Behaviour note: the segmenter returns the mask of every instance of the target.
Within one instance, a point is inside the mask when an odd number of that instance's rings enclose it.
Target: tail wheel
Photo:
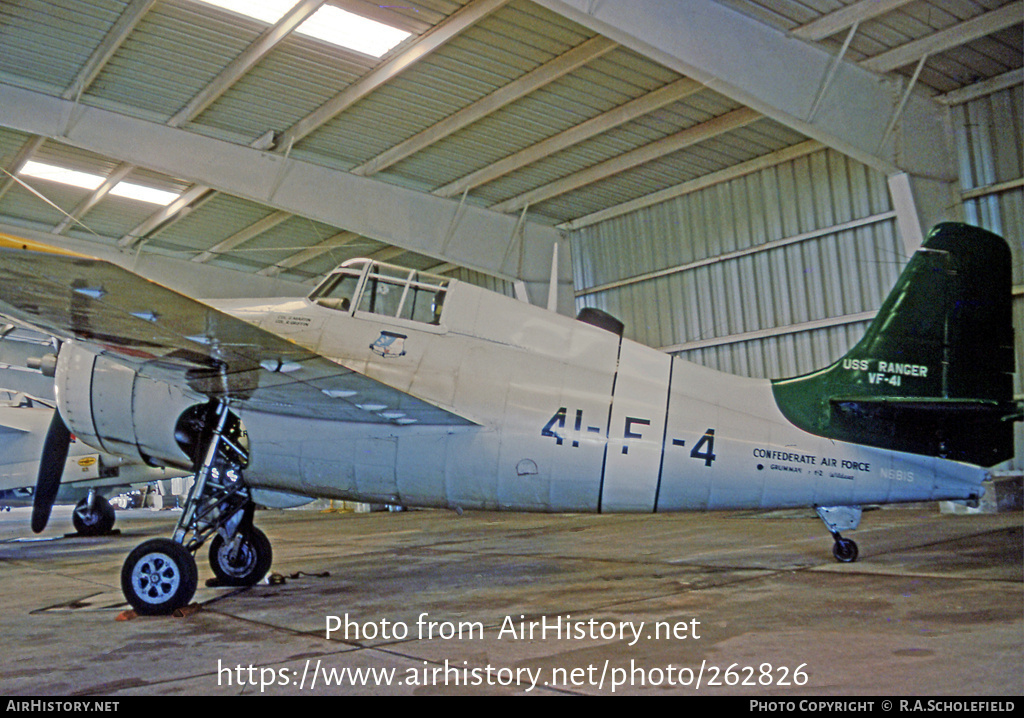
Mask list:
[[[853,540],[845,538],[840,538],[835,541],[832,551],[836,560],[841,562],[848,563],[856,561],[859,553],[857,544]]]
[[[142,543],[131,552],[122,567],[121,584],[125,597],[139,615],[165,615],[187,605],[195,594],[198,581],[198,573],[194,558],[182,544],[167,538],[157,538]]]
[[[110,533],[116,520],[115,510],[104,497],[97,495],[93,499],[92,507],[89,506],[88,499],[84,499],[77,504],[72,515],[72,522],[79,535],[86,536],[98,536]]]
[[[259,582],[267,574],[272,562],[272,548],[269,540],[259,528],[254,526],[241,535],[237,550],[232,550],[232,542],[226,542],[219,533],[211,542],[209,556],[210,565],[221,585],[236,586],[250,586]]]

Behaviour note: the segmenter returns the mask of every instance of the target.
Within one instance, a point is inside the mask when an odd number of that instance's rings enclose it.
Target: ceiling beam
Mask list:
[[[62,234],[73,224],[78,222],[80,218],[99,202],[126,177],[130,174],[134,167],[126,162],[117,166],[89,196],[79,203],[71,213],[67,214],[61,222],[52,230],[52,234]]]
[[[145,15],[154,5],[156,0],[133,0],[125,9],[81,68],[72,82],[61,94],[61,98],[77,101],[88,88]],[[109,178],[51,231],[55,234],[62,234],[70,225],[78,220],[109,193],[118,182],[130,173],[133,168],[129,165],[122,164]],[[45,139],[40,137],[26,146],[15,160],[11,174],[16,174],[44,143]],[[0,198],[9,188],[13,180],[8,178],[0,187]]]
[[[324,5],[327,0],[302,0],[297,3],[275,24],[265,31],[238,56],[228,64],[222,72],[167,122],[172,127],[180,126],[197,116],[247,73],[300,25]]]
[[[102,70],[110,59],[156,2],[156,0],[132,0],[82,67],[76,77],[62,95],[64,99],[77,99],[85,92]]]
[[[938,97],[937,99],[947,105],[953,105],[960,104],[1024,83],[1024,68],[1018,68],[974,84],[965,86]]]
[[[596,36],[522,76],[475,102],[353,169],[354,174],[368,176],[385,169],[495,112],[505,106],[520,99],[613,50],[617,45],[607,38]]]
[[[218,255],[223,254],[290,219],[293,215],[289,212],[277,211],[239,231],[205,251],[192,257],[191,261],[195,263],[203,263]]]
[[[477,171],[433,191],[433,194],[444,197],[451,197],[485,184],[537,161],[573,146],[698,92],[704,87],[700,84],[686,77],[615,108],[500,160],[484,167]]]
[[[1024,0],[1018,0],[1002,7],[943,30],[905,44],[860,62],[862,67],[875,72],[887,72],[915,62],[926,56],[943,52],[1007,28],[1024,21]]]
[[[17,156],[6,170],[6,175],[0,185],[0,200],[15,183],[15,177],[24,166],[26,162],[30,160],[44,143],[45,137],[34,137],[23,145]]]
[[[357,233],[370,239],[502,277],[544,282],[550,273],[550,249],[561,237],[559,229],[470,205],[460,208],[458,202],[329,168],[89,106],[73,107],[69,101],[0,83],[0,125],[36,135],[196,183],[198,187],[210,188]],[[523,253],[506,259],[508,246],[522,238]],[[136,230],[118,244],[128,247],[140,233]],[[75,122],[66,121],[74,108]],[[154,228],[160,223],[154,218],[150,222]]]
[[[328,120],[326,112],[336,107],[338,113],[345,108],[338,101],[341,96],[349,93],[351,101],[361,98],[361,94],[348,92],[357,85],[368,92],[379,86],[366,80],[373,78],[380,80],[390,77],[383,69],[388,68],[395,73],[406,68],[451,37],[510,0],[478,0],[471,6],[465,7],[439,26],[435,31],[443,27],[445,31],[428,33],[377,70],[357,82],[314,113],[301,120],[286,133],[278,145],[289,150],[292,143]],[[304,0],[297,4],[272,27],[268,29],[240,55],[232,60],[218,77],[185,105],[168,123],[168,127],[179,127],[196,117],[229,88],[251,70],[269,52],[277,46],[311,15],[324,4],[325,0]],[[138,242],[180,210],[187,206],[189,202],[175,202],[157,212],[121,239],[120,246],[130,246]],[[209,191],[210,187],[199,184],[189,189],[188,196],[195,199]],[[264,140],[261,136],[251,146],[261,145]]]
[[[454,37],[508,3],[511,0],[473,0],[434,28],[411,43],[394,57],[368,73],[311,113],[297,122],[283,134],[277,144],[277,148],[287,153],[291,147],[337,115],[449,41]]]
[[[211,188],[201,185],[195,185],[182,193],[179,197],[150,216],[118,240],[118,246],[124,248],[132,247],[156,229],[201,198],[209,192]]]
[[[576,230],[649,207],[682,196],[793,160],[824,149],[824,145],[814,140],[807,140],[801,143],[713,172],[615,206],[610,207],[559,225],[559,227],[568,230]]]
[[[676,71],[811,138],[816,139],[888,175],[906,172],[953,182],[958,174],[951,147],[946,143],[945,106],[915,92],[908,100],[895,132],[881,141],[899,98],[900,80],[881,76],[846,60],[840,63],[812,118],[811,110],[835,59],[828,49],[803,41],[718,3],[701,0],[634,0],[630,3],[596,2],[589,0],[533,0],[540,5],[604,35]]]
[[[177,127],[191,120],[211,104],[253,67],[297,27],[320,8],[327,0],[302,0],[239,55],[219,75],[167,122],[170,127]],[[76,99],[92,82],[112,55],[125,40],[153,4],[155,0],[136,0],[122,15],[68,89],[61,95],[65,99]],[[123,163],[94,192],[52,230],[54,234],[61,234],[103,199],[115,185],[135,168],[131,164]],[[121,247],[139,240],[172,217],[168,207],[164,207],[122,239]],[[193,187],[188,194],[193,200],[207,191],[206,187]],[[190,201],[177,201],[170,206],[174,212],[179,211],[190,204]],[[207,261],[208,257],[196,261]]]
[[[387,262],[407,252],[405,250],[399,247],[389,246],[380,249],[368,255],[368,258],[375,261],[383,262]]]
[[[812,41],[819,41],[850,27],[893,11],[916,0],[862,0],[826,14],[812,21],[791,30],[790,34],[803,40]]]
[[[698,143],[745,126],[761,118],[760,114],[748,108],[741,108],[727,113],[631,151],[627,152],[490,207],[495,211],[509,212],[542,202],[633,168]]]
[[[287,269],[291,269],[331,251],[336,248],[346,245],[359,238],[358,234],[351,232],[343,231],[317,244],[289,256],[256,272],[262,276],[277,276]]]

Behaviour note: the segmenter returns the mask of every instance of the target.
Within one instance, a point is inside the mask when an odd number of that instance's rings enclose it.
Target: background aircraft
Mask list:
[[[839,531],[857,527],[863,504],[981,497],[988,467],[1012,456],[1011,420],[1021,417],[1012,399],[1013,341],[1010,319],[1010,253],[1002,238],[972,227],[946,223],[936,228],[907,266],[862,340],[833,365],[807,376],[773,382],[730,376],[683,361],[622,338],[621,325],[593,310],[575,320],[459,282],[367,260],[347,262],[305,298],[267,302],[229,301],[210,307],[100,260],[14,249],[0,250],[0,312],[62,339],[54,375],[61,420],[53,422],[41,462],[55,465],[68,430],[90,445],[153,464],[195,470],[196,484],[172,538],[146,541],[129,554],[122,570],[122,589],[138,613],[166,613],[192,599],[198,577],[193,552],[210,539],[210,566],[223,582],[247,585],[260,580],[272,561],[269,540],[252,522],[254,504],[300,495],[419,506],[531,511],[650,512],[814,506],[834,538],[833,554],[839,561],[855,561],[858,547]]]
[[[100,452],[70,437],[66,461],[60,466],[59,489],[54,500],[60,503],[76,503],[71,519],[78,534],[93,536],[111,532],[116,519],[116,511],[106,498],[130,487],[180,475],[186,472],[152,467],[104,452]],[[19,392],[0,389],[0,506],[21,506],[34,504],[44,441],[53,421],[55,410],[53,403]]]

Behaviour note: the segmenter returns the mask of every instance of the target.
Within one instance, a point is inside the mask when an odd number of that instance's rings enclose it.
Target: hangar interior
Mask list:
[[[742,375],[775,378],[811,371],[837,359],[859,338],[929,226],[949,218],[976,224],[1005,236],[1012,248],[1017,397],[1024,396],[1020,365],[1024,320],[1024,41],[1020,0],[515,0],[411,0],[387,6],[361,0],[236,2],[217,0],[0,0],[0,230],[107,259],[195,297],[300,295],[344,259],[365,256],[482,285],[567,314],[595,306],[623,320],[627,337],[711,367]],[[4,340],[0,346],[6,384],[30,381],[19,365],[38,345]],[[375,23],[357,31],[355,49],[332,28],[343,10]],[[1024,468],[1024,437],[1018,424],[1012,472]]]

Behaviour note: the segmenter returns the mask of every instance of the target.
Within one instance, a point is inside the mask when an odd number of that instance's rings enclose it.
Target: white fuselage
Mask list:
[[[964,498],[979,494],[986,471],[966,464],[832,441],[795,428],[777,409],[770,382],[724,374],[678,359],[593,326],[457,281],[449,287],[440,323],[426,323],[368,312],[328,308],[304,298],[277,303],[215,302],[216,307],[293,340],[345,366],[473,421],[473,427],[340,423],[242,411],[240,415],[250,438],[251,461],[245,477],[255,487],[323,497],[420,506],[540,511],[641,512],[842,505]]]

